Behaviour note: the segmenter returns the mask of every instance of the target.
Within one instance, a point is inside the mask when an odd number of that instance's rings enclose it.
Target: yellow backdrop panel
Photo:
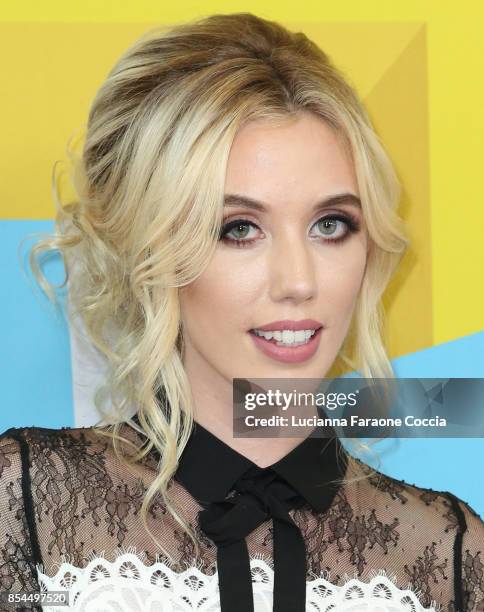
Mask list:
[[[122,3],[74,2],[28,2],[0,6],[0,47],[2,75],[0,87],[0,168],[2,179],[0,219],[52,219],[55,211],[50,188],[53,161],[65,158],[65,142],[84,125],[91,100],[104,77],[124,49],[148,28],[220,11],[251,10],[264,17],[278,19],[292,29],[303,29],[328,53],[363,97],[375,126],[395,164],[404,189],[402,207],[413,245],[384,299],[389,313],[389,352],[395,357],[483,329],[482,233],[484,185],[480,182],[483,128],[482,110],[483,92],[477,76],[482,73],[482,4],[431,2],[347,2],[340,8],[323,2],[299,4],[205,2],[203,6],[183,2],[171,7],[140,0]]]

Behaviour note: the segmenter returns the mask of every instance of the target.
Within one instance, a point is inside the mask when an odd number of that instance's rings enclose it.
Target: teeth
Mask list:
[[[274,339],[278,345],[286,345],[290,346],[305,343],[315,334],[316,330],[312,329],[300,330],[296,331],[290,330],[262,331],[258,330],[254,330],[255,334],[269,340]]]

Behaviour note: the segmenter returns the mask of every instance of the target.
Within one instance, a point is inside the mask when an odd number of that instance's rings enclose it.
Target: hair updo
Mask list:
[[[391,163],[371,125],[360,99],[323,51],[302,33],[293,33],[276,23],[245,13],[213,16],[167,30],[150,31],[123,54],[99,89],[90,110],[82,153],[74,162],[73,177],[76,199],[61,205],[57,190],[56,232],[33,246],[29,263],[48,296],[55,302],[53,287],[41,272],[37,259],[43,252],[60,251],[65,264],[72,323],[79,318],[93,346],[105,357],[108,366],[105,384],[96,392],[95,404],[104,416],[95,429],[112,438],[116,454],[131,466],[156,448],[160,453],[159,473],[147,491],[140,513],[145,527],[148,508],[158,493],[176,520],[190,535],[198,552],[195,534],[179,515],[166,489],[190,434],[193,421],[192,397],[183,363],[183,331],[180,318],[179,288],[195,280],[211,260],[221,230],[225,171],[233,138],[242,125],[254,119],[280,120],[304,110],[314,113],[334,129],[352,156],[370,242],[367,263],[350,330],[334,365],[334,372],[345,367],[358,370],[366,377],[393,377],[392,368],[383,345],[381,297],[407,246],[403,224],[397,213],[401,189]],[[127,422],[145,440],[141,447],[129,443],[119,432]],[[361,465],[351,460],[348,466],[361,476]],[[131,420],[135,406],[141,427]]]

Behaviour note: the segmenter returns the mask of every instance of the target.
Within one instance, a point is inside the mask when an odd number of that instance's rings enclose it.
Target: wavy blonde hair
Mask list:
[[[74,160],[73,179],[76,197],[67,204],[61,204],[54,170],[53,192],[57,204],[56,231],[33,246],[29,259],[34,275],[51,300],[57,304],[54,287],[44,276],[38,261],[42,254],[59,250],[64,260],[69,293],[71,323],[79,317],[93,346],[105,356],[108,366],[106,380],[95,396],[95,404],[104,416],[94,429],[111,438],[118,457],[131,467],[155,448],[159,451],[158,474],[146,492],[141,511],[144,526],[169,557],[149,529],[146,518],[151,503],[159,493],[168,510],[191,537],[198,553],[198,539],[170,498],[167,488],[193,427],[193,403],[183,362],[184,344],[178,289],[195,280],[208,264],[217,245],[222,222],[223,195],[226,165],[233,138],[242,125],[254,119],[282,120],[304,111],[316,114],[338,133],[353,158],[369,239],[367,266],[350,329],[331,371],[334,376],[346,367],[360,371],[364,377],[394,377],[382,340],[382,314],[381,297],[407,246],[403,222],[397,214],[401,188],[391,164],[357,95],[322,50],[302,33],[293,33],[278,24],[247,13],[212,16],[167,30],[150,30],[123,54],[99,89],[91,107],[82,154]],[[141,435],[141,446],[119,434],[126,423]],[[369,476],[361,471],[363,465],[349,455],[348,475],[352,470],[356,479]],[[137,409],[140,428],[128,414],[134,405]],[[107,398],[110,409],[102,408]]]

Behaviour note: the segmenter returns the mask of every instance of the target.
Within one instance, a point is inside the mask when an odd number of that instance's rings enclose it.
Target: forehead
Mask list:
[[[253,198],[276,202],[290,198],[299,200],[319,198],[333,191],[352,191],[357,193],[357,183],[351,156],[344,144],[341,136],[322,119],[311,113],[304,112],[292,117],[276,121],[266,119],[249,122],[239,130],[232,145],[227,166],[225,192],[243,194]]]

